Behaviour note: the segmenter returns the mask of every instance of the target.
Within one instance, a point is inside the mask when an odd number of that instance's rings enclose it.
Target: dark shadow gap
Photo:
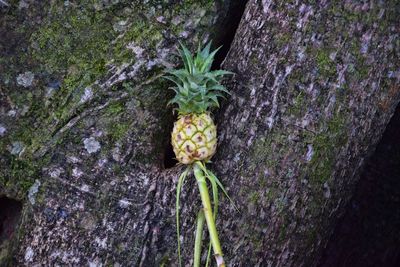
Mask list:
[[[164,158],[164,168],[166,169],[174,167],[178,162],[175,157],[175,156],[171,142],[168,142],[168,143],[165,149]]]
[[[0,196],[0,248],[4,242],[8,240],[12,239],[14,233],[18,225],[21,213],[22,207],[22,203],[16,200],[12,199],[2,196]]]
[[[318,267],[393,267],[400,266],[400,150],[400,104],[389,123],[373,155],[367,161],[358,183],[353,197],[346,209],[345,215],[339,221],[319,263]]]
[[[217,47],[221,47],[221,48],[216,55],[212,67],[213,70],[219,69],[221,65],[229,51],[239,25],[247,3],[247,0],[240,0],[238,1],[224,1],[228,2],[226,7],[221,7],[226,9],[227,14],[226,19],[220,22],[220,26],[219,31],[214,32],[214,46]]]

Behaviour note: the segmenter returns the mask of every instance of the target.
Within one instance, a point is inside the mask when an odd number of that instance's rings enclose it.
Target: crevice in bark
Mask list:
[[[337,225],[320,262],[318,267],[350,266],[354,267],[363,266],[380,266],[391,267],[400,266],[400,214],[398,210],[400,202],[400,106],[399,104],[374,153],[366,163],[365,168],[356,187],[354,196],[348,205],[344,216],[340,220]]]
[[[170,110],[169,114],[171,114],[171,118],[172,117],[170,127],[166,127],[166,131],[165,134],[166,134],[164,146],[164,151],[162,161],[163,159],[163,165],[164,169],[167,169],[175,167],[178,162],[175,156],[171,142],[171,134],[173,127],[173,123],[177,118],[176,114],[172,115],[172,110]]]
[[[165,149],[164,158],[164,168],[166,169],[174,167],[178,162],[175,157],[175,155],[172,147],[171,142],[168,142],[168,143]]]
[[[219,69],[227,54],[229,50],[232,43],[240,22],[243,14],[245,10],[246,5],[248,1],[246,0],[240,0],[238,1],[229,1],[229,6],[227,10],[228,14],[226,20],[222,24],[219,30],[215,33],[214,42],[215,47],[222,46],[218,53],[216,54],[215,59],[212,66],[212,69]]]
[[[12,199],[2,196],[0,196],[0,249],[2,244],[11,239],[17,227],[21,213],[22,203],[16,200]]]

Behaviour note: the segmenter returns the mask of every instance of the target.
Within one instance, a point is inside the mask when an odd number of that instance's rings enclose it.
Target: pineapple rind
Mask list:
[[[195,114],[191,114],[179,117],[179,119],[175,122],[171,140],[174,152],[178,161],[183,164],[190,164],[199,160],[208,160],[215,154],[217,143],[217,134],[216,127],[212,119],[208,113],[204,113],[199,115]]]

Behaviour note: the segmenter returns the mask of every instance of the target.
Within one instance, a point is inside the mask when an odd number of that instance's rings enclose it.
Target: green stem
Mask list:
[[[197,217],[197,222],[195,238],[194,257],[194,267],[200,267],[201,259],[201,251],[202,235],[204,226],[205,218],[203,210],[200,210]]]
[[[203,206],[203,209],[206,220],[210,238],[213,248],[215,258],[217,262],[217,267],[226,267],[223,259],[223,255],[216,227],[212,210],[211,203],[208,190],[205,176],[203,172],[198,164],[194,164],[193,168],[195,177],[197,181]]]
[[[188,167],[180,176],[178,180],[177,190],[176,195],[176,222],[177,234],[178,254],[178,266],[181,267],[182,265],[181,255],[180,238],[180,225],[179,220],[180,200],[180,195],[183,183],[186,178],[189,171],[190,171],[190,167]]]

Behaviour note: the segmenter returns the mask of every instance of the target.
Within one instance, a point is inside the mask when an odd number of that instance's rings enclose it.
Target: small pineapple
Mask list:
[[[203,49],[199,47],[194,57],[185,46],[181,44],[180,54],[183,60],[184,69],[166,71],[171,75],[163,76],[177,85],[172,88],[176,94],[169,104],[177,104],[178,118],[173,128],[171,141],[176,158],[180,163],[188,165],[185,171],[179,176],[177,188],[176,213],[176,221],[178,248],[178,266],[182,266],[180,250],[179,217],[179,198],[183,182],[191,170],[197,181],[203,206],[198,215],[197,222],[193,266],[200,266],[201,258],[201,241],[204,221],[206,221],[211,244],[218,267],[225,267],[222,250],[215,222],[218,204],[218,186],[227,195],[226,191],[215,175],[205,167],[204,161],[208,161],[216,152],[217,140],[217,134],[216,127],[210,115],[210,109],[219,107],[218,98],[229,92],[220,83],[223,76],[232,73],[222,70],[211,71],[211,66],[218,49],[210,52],[211,42]],[[212,209],[207,185],[208,180],[211,184],[214,206]]]
[[[185,46],[181,45],[182,49],[179,51],[184,63],[184,69],[166,71],[171,75],[164,77],[175,83],[176,87],[171,88],[176,92],[176,96],[168,104],[177,104],[178,118],[174,125],[172,133],[172,144],[174,152],[178,161],[183,164],[191,164],[196,161],[208,160],[215,154],[217,143],[217,134],[216,127],[210,115],[210,109],[214,108],[219,106],[218,98],[223,96],[223,93],[229,93],[220,83],[222,76],[233,73],[222,70],[217,70],[211,71],[211,66],[218,48],[210,53],[211,42],[202,49],[198,48],[197,54],[194,57]]]
[[[214,154],[216,150],[217,142],[216,126],[208,113],[204,113],[199,115],[195,114],[190,114],[182,116],[175,122],[174,128],[172,134],[172,145],[177,159],[184,164],[190,164],[197,160],[209,160]]]

